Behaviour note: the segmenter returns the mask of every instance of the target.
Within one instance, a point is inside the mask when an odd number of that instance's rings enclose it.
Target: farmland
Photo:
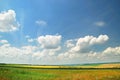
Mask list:
[[[0,67],[0,80],[120,80],[120,64],[104,64],[90,65],[92,64],[88,65],[84,65],[72,66],[52,66],[48,65],[44,66],[38,65],[26,65],[10,64],[1,64]]]

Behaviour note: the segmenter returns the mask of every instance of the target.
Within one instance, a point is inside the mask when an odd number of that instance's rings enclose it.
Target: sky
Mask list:
[[[43,64],[41,65],[50,64],[54,65],[59,64],[77,64],[92,63],[115,62],[120,62],[120,10],[119,5],[120,1],[118,0],[23,0],[25,1],[19,0],[0,0],[0,63],[6,63],[29,64]]]

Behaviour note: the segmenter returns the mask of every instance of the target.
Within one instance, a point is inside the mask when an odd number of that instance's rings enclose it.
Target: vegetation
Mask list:
[[[47,68],[38,68],[38,65],[37,68],[34,66],[28,68],[25,66],[29,66],[27,65],[15,65],[1,64],[0,67],[0,80],[120,80],[120,70],[119,68],[115,68],[114,70],[114,68],[108,69],[104,68],[103,70],[103,68],[99,69],[95,68],[96,69],[84,68],[70,68],[72,67],[68,68],[49,68],[53,66],[47,66],[49,67],[48,69],[46,65],[45,67]],[[56,67],[58,67],[57,65]],[[66,67],[68,67],[67,65]]]

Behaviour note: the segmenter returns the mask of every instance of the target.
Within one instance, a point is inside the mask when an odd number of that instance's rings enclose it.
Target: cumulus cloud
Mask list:
[[[87,58],[92,60],[96,60],[95,59],[99,61],[108,61],[106,62],[113,61],[120,61],[120,47],[118,46],[116,47],[109,47],[104,50],[100,52],[91,52],[87,54],[89,56]]]
[[[26,40],[27,39],[31,37],[28,35],[25,36]]]
[[[58,48],[54,49],[44,49],[40,51],[36,51],[32,56],[36,59],[38,60],[41,59],[48,57],[54,58],[52,57],[58,54],[56,53],[61,50],[61,49],[60,45]]]
[[[111,47],[108,47],[107,49],[103,51],[102,55],[119,55],[120,57],[120,47],[113,47],[115,48]]]
[[[117,47],[109,47],[102,51],[98,52],[91,51],[85,54],[73,53],[67,51],[63,53],[61,53],[57,56],[59,60],[64,61],[62,62],[68,61],[66,62],[73,61],[74,61],[74,63],[78,62],[79,63],[83,63],[81,62],[85,63],[89,63],[104,62],[119,62],[120,60],[120,47],[119,46]]]
[[[72,47],[71,51],[75,52],[79,52],[93,45],[100,44],[101,44],[107,41],[109,38],[107,35],[99,35],[98,37],[90,36],[86,36],[82,38],[79,38],[76,43],[74,47]]]
[[[106,42],[109,38],[107,35],[99,35],[98,37],[90,36],[86,36],[81,38],[75,39],[73,39],[65,41],[65,44],[62,44],[67,46],[60,46],[60,44],[62,37],[61,35],[48,35],[44,36],[39,36],[37,39],[37,40],[40,45],[36,45],[32,46],[32,45],[17,47],[12,46],[7,40],[0,40],[0,62],[7,62],[22,63],[45,64],[55,64],[74,63],[94,62],[114,61],[120,61],[120,46],[114,47],[109,47],[97,52],[98,51],[93,51],[92,49],[89,51],[85,53],[82,52],[83,49],[87,49],[87,47],[91,47],[92,45],[96,45],[96,43],[98,47],[100,43],[101,44],[102,44]],[[73,48],[78,48],[77,50]]]
[[[43,20],[37,20],[35,23],[40,26],[46,26],[47,24],[47,22]]]
[[[8,44],[4,44],[0,46],[0,61],[10,62],[11,64],[11,62],[16,63],[25,63],[23,62],[28,63],[30,62],[28,61],[33,59],[31,57],[34,52],[35,54],[35,50],[38,48],[35,46],[23,46],[19,48],[11,46],[8,42]]]
[[[62,60],[63,59],[69,59],[67,60],[78,58],[76,57],[80,57],[79,54],[75,53],[67,52],[63,53],[60,53],[58,56],[58,58]]]
[[[28,35],[25,36],[25,37],[29,43],[35,42],[37,40],[34,38],[32,38]]]
[[[33,39],[32,38],[28,39],[28,42],[33,42],[37,39]]]
[[[6,44],[5,44],[1,46],[0,47],[0,61],[3,61],[10,62],[8,61],[12,62],[12,60],[15,61],[18,59],[18,55],[20,58],[21,53],[22,53],[20,49],[16,48],[17,47],[6,46]],[[23,57],[22,55],[21,57]]]
[[[9,11],[4,11],[0,13],[0,32],[9,32],[13,31],[18,30],[19,26],[20,26],[18,22],[16,20],[16,14],[14,10],[7,10]]]
[[[74,43],[73,44],[74,40],[67,40],[65,43],[65,44],[67,48],[70,48],[76,45]]]
[[[42,48],[38,45],[34,46],[29,45],[27,46],[15,47],[11,45],[10,44],[7,40],[0,40],[0,45],[1,43],[0,48],[0,63],[1,61],[5,62],[9,62],[12,63],[10,62],[17,63],[25,63],[23,62],[28,63],[33,62],[37,60],[39,65],[39,59],[40,59],[44,60],[49,58],[50,59],[52,60],[53,56],[57,55],[56,53],[61,50],[61,46],[57,44],[61,41],[59,41],[59,36],[61,39],[61,36],[60,35],[56,35],[55,37],[55,35],[51,37],[50,41],[52,41],[52,38],[57,40],[54,41],[56,42],[51,44],[53,44],[52,47],[52,48]],[[54,46],[55,46],[54,49],[53,46]],[[58,38],[58,43],[57,41]]]
[[[95,22],[94,25],[99,26],[101,27],[105,25],[105,22],[101,21],[97,21],[99,22]]]
[[[5,47],[9,47],[10,45],[8,41],[6,40],[0,40],[0,46]]]
[[[65,44],[66,44],[67,50],[66,51],[59,54],[58,53],[58,58],[62,60],[66,59],[69,60],[78,59],[78,61],[80,57],[80,60],[84,60],[83,61],[90,57],[91,56],[96,56],[96,52],[97,53],[99,52],[97,52],[92,51],[92,49],[89,50],[88,48],[92,48],[93,45],[95,45],[99,46],[99,44],[102,44],[106,42],[109,38],[107,35],[99,35],[98,37],[90,36],[86,36],[82,38],[75,39],[67,40]],[[101,56],[97,56],[98,57],[102,56],[100,55]],[[89,57],[88,56],[89,54]]]
[[[3,44],[7,44],[9,42],[6,40],[0,40],[0,43]]]
[[[57,48],[59,47],[61,40],[62,36],[60,35],[47,35],[45,36],[39,36],[37,40],[39,43],[40,45],[41,43],[42,48],[52,49]]]
[[[24,46],[20,49],[26,54],[31,54],[35,52],[38,48],[35,46]]]

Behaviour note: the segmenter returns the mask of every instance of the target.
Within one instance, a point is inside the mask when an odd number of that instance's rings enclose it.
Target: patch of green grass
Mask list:
[[[80,65],[83,66],[98,66],[102,64],[82,64],[84,65]]]
[[[15,68],[13,65],[13,67],[11,66],[4,66],[0,67],[0,80],[120,80],[120,69],[68,69],[70,68],[66,69],[40,69],[20,67]]]
[[[7,80],[41,80],[39,79],[43,80],[41,79],[45,80],[49,80],[48,79],[56,77],[56,75],[54,74],[49,73],[45,73],[39,72],[35,70],[26,69],[18,68],[2,68],[4,67],[0,68],[0,78],[7,78]]]

